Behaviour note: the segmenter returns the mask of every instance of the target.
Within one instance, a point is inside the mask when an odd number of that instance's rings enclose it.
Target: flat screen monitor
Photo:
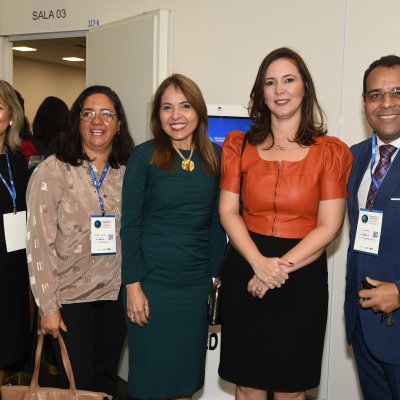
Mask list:
[[[248,116],[247,110],[244,106],[228,105],[207,105],[208,115],[208,122],[209,136],[211,141],[221,146],[222,146],[226,136],[228,133],[234,130],[239,130],[247,132],[251,126],[252,122]]]

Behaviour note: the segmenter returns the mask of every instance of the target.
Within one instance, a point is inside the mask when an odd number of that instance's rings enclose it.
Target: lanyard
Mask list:
[[[107,162],[101,176],[99,181],[97,181],[92,165],[89,162],[89,171],[94,185],[96,189],[98,195],[98,199],[101,211],[103,216],[105,215],[105,211],[104,204],[103,200],[100,194],[100,189],[108,170],[110,165],[108,161]]]
[[[370,169],[371,180],[373,183],[376,189],[378,190],[391,166],[391,164],[385,173],[384,178],[383,176],[382,180],[380,184],[376,179],[373,174],[373,167],[375,163],[376,159],[377,140],[375,131],[372,134],[372,151]]]
[[[8,170],[8,173],[10,181],[10,185],[9,186],[2,174],[0,172],[0,177],[7,189],[12,199],[13,205],[13,212],[15,215],[17,211],[16,204],[16,191],[13,179],[12,174],[10,163],[7,151],[7,149],[5,146],[5,152]]]

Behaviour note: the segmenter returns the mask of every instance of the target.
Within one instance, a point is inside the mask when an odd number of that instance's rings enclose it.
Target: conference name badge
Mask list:
[[[383,211],[377,210],[369,210],[364,208],[360,208],[355,240],[354,246],[354,250],[357,251],[374,255],[378,255],[383,217]]]
[[[116,254],[116,238],[115,219],[115,215],[107,215],[103,216],[99,215],[91,215],[91,255],[95,256],[98,255],[109,255]]]
[[[4,233],[6,244],[7,252],[9,253],[14,251],[21,250],[26,248],[26,211],[19,211],[21,212],[3,214]]]

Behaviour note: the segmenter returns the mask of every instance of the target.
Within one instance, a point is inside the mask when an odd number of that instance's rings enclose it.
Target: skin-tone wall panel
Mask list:
[[[362,97],[362,79],[365,71],[371,63],[382,56],[393,54],[400,55],[399,31],[398,26],[398,17],[400,10],[400,3],[396,0],[386,0],[381,6],[372,0],[352,0],[348,2],[347,11],[349,21],[346,32],[346,45],[344,55],[343,108],[343,136],[348,144],[354,144],[370,136],[370,128],[365,121]]]
[[[14,71],[13,84],[16,89],[20,91],[25,101],[25,111],[28,118],[32,123],[37,109],[46,96],[55,96],[60,98],[70,107],[78,95],[85,87],[85,70],[49,63],[33,61],[15,57],[14,60]]]

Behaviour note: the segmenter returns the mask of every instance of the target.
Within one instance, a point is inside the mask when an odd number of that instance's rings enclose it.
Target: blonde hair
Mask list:
[[[6,136],[6,144],[8,144],[12,151],[16,151],[20,149],[21,141],[20,134],[24,121],[24,113],[16,95],[14,88],[7,82],[3,80],[0,80],[0,98],[8,109],[10,116],[11,125],[8,129]]]

